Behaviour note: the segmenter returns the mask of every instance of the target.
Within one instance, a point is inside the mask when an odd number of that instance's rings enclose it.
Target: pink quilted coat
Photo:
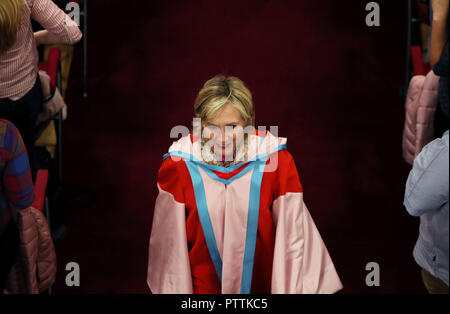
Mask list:
[[[19,255],[14,266],[13,266],[9,275],[6,289],[12,294],[38,294],[44,291],[54,283],[56,274],[56,255],[48,224],[43,214],[35,208],[30,207],[17,212],[16,219],[20,235],[20,246]]]
[[[412,165],[415,157],[419,154],[423,147],[433,139],[434,117],[438,100],[439,76],[435,75],[432,70],[425,76],[421,75],[415,76],[411,79],[405,105],[405,120],[402,143],[403,157],[407,163]]]

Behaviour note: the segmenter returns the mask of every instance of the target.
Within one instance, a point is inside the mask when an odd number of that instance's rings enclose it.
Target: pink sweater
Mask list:
[[[69,44],[73,44],[77,42],[81,39],[82,35],[77,25],[72,20],[68,19],[66,14],[54,4],[52,0],[24,0],[25,4],[22,11],[21,23],[16,42],[11,48],[4,53],[0,55],[0,98],[8,98],[12,100],[17,100],[24,96],[35,84],[38,73],[37,62],[38,64],[38,54],[31,24],[30,18],[40,23],[46,29],[58,38],[62,43]],[[71,21],[71,24],[66,24],[66,20]]]

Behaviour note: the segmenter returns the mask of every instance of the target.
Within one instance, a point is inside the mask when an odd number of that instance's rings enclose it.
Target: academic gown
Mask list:
[[[218,294],[279,293],[334,293],[343,287],[327,249],[303,200],[303,191],[292,155],[286,149],[287,139],[275,136],[269,132],[262,133],[255,132],[248,137],[248,160],[231,167],[212,166],[201,162],[201,147],[198,139],[191,135],[184,136],[172,144],[159,169],[157,186],[159,191],[156,201],[150,238],[147,282],[152,293],[214,293]]]

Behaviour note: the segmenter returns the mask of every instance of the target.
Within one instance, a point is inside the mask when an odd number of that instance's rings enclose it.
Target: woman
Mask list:
[[[153,293],[332,293],[341,289],[342,285],[327,250],[303,201],[302,187],[292,157],[286,149],[286,138],[280,138],[269,132],[253,132],[254,114],[251,93],[237,77],[216,76],[205,83],[195,102],[195,116],[201,120],[201,125],[194,126],[194,134],[187,135],[173,143],[166,155],[158,174],[158,184],[159,194],[156,201],[149,248],[148,285]]]
[[[33,175],[36,171],[36,163],[32,148],[34,144],[35,130],[37,119],[43,100],[37,65],[38,61],[38,54],[36,46],[42,44],[73,44],[80,40],[82,35],[77,25],[61,10],[50,0],[0,0],[0,118],[7,119],[16,125],[22,136],[30,158]],[[40,23],[46,29],[33,34],[30,18]]]
[[[6,280],[10,270],[14,263],[18,252],[20,239],[16,224],[12,218],[13,210],[19,210],[24,209],[30,206],[34,200],[34,191],[28,162],[27,153],[23,144],[22,139],[16,127],[10,122],[6,120],[0,119],[0,173],[1,177],[0,184],[0,295],[4,291]]]

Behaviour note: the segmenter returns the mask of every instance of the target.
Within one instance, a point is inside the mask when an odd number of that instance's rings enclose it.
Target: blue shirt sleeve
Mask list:
[[[449,153],[448,130],[442,138],[437,139],[426,145],[414,161],[413,169],[410,171],[406,185],[404,204],[408,212],[414,216],[420,216],[430,211],[439,210],[449,199]]]

